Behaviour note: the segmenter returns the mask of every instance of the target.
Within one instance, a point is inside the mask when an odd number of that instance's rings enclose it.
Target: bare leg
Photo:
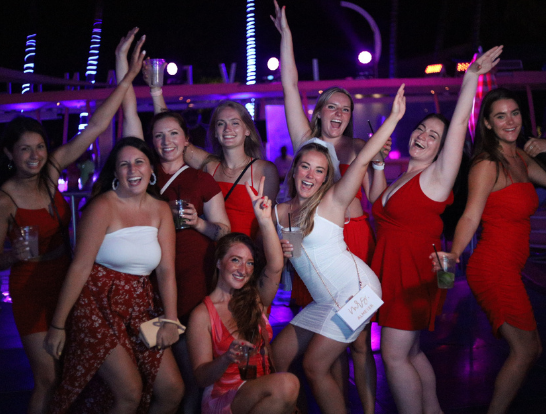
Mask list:
[[[130,357],[122,346],[118,345],[110,354],[106,359],[97,372],[104,382],[108,385],[114,396],[114,404],[109,413],[116,414],[135,413],[140,403],[142,392],[142,381],[140,373]]]
[[[294,412],[299,391],[299,381],[295,375],[288,373],[277,373],[261,377],[255,380],[249,381],[242,385],[235,397],[231,405],[231,409],[234,414],[259,413],[276,414],[290,414]]]
[[[153,397],[149,412],[151,414],[175,414],[184,394],[184,384],[180,372],[178,368],[171,349],[167,348],[164,352],[159,370],[153,386]]]
[[[346,413],[346,408],[343,396],[342,391],[334,379],[331,372],[332,366],[341,353],[346,350],[347,344],[330,339],[316,333],[310,342],[307,351],[305,352],[303,364],[305,372],[322,413],[342,414]]]
[[[510,347],[510,354],[501,369],[495,381],[495,387],[492,400],[487,414],[498,414],[507,412],[509,406],[515,397],[531,367],[541,354],[542,348],[540,338],[537,331],[525,331],[504,323],[500,328],[501,335],[507,340]]]
[[[419,347],[420,331],[405,331],[391,328],[383,327],[382,332],[381,345],[382,355],[385,365],[388,382],[399,412],[403,414],[419,414],[424,413],[429,414],[442,413],[436,394],[436,383],[435,376],[429,361]]]
[[[43,346],[46,332],[40,332],[21,337],[22,344],[31,366],[34,380],[34,387],[29,404],[28,409],[28,414],[39,414],[46,413],[48,408],[49,402],[59,379],[60,371],[59,363],[50,355],[45,350]]]
[[[277,372],[284,372],[288,371],[294,359],[303,354],[314,334],[310,331],[290,324],[288,324],[276,337],[272,344],[273,360],[275,361]]]
[[[338,386],[342,391],[346,407],[350,407],[348,395],[349,387],[349,364],[347,352],[342,352],[333,364],[331,370],[332,375]]]
[[[186,335],[184,334],[180,336],[180,340],[171,347],[179,369],[182,376],[185,389],[183,400],[179,412],[186,414],[198,414],[201,410],[201,393],[194,376],[190,358],[189,355],[187,345]]]
[[[375,410],[377,375],[375,360],[372,353],[371,344],[371,321],[351,345],[351,350],[354,368],[354,373],[355,383],[365,414],[374,414]]]

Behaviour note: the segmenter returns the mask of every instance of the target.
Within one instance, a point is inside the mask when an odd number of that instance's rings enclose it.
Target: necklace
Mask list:
[[[247,157],[242,163],[238,165],[233,168],[231,168],[226,165],[225,164],[225,160],[221,161],[221,165],[223,173],[228,177],[233,178],[237,176],[238,169],[239,170],[243,168],[250,162],[251,158]],[[226,171],[229,170],[233,172],[231,174]]]

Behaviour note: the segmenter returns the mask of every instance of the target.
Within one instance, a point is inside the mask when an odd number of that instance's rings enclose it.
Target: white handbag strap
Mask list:
[[[163,194],[169,186],[178,176],[181,173],[186,169],[190,167],[187,165],[183,165],[177,172],[173,174],[173,175],[161,189],[159,194]]]

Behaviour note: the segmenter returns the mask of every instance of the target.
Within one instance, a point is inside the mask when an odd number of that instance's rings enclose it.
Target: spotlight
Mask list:
[[[425,74],[430,75],[442,75],[446,73],[442,64],[430,64],[432,65],[428,65],[425,70]]]
[[[272,57],[268,60],[267,65],[268,69],[272,71],[276,71],[279,67],[279,61],[276,57]]]
[[[178,68],[176,64],[177,63],[172,62],[167,64],[167,73],[172,76],[176,75],[178,72]]]
[[[457,65],[457,72],[466,72],[466,71],[470,65],[470,62],[458,62]]]
[[[368,51],[361,51],[358,56],[358,60],[361,64],[365,65],[369,64],[372,60],[372,54]]]

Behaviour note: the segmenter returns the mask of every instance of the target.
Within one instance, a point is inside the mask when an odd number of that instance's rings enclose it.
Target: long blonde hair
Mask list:
[[[325,193],[331,188],[334,183],[334,167],[330,155],[326,146],[315,142],[304,145],[299,151],[295,157],[288,175],[289,179],[288,184],[288,191],[292,199],[298,196],[295,184],[294,175],[296,169],[303,155],[311,151],[315,151],[321,153],[326,157],[328,164],[328,169],[326,179],[315,194],[305,201],[294,221],[294,225],[300,228],[304,236],[310,234],[314,226],[314,217],[316,209],[322,200]]]

